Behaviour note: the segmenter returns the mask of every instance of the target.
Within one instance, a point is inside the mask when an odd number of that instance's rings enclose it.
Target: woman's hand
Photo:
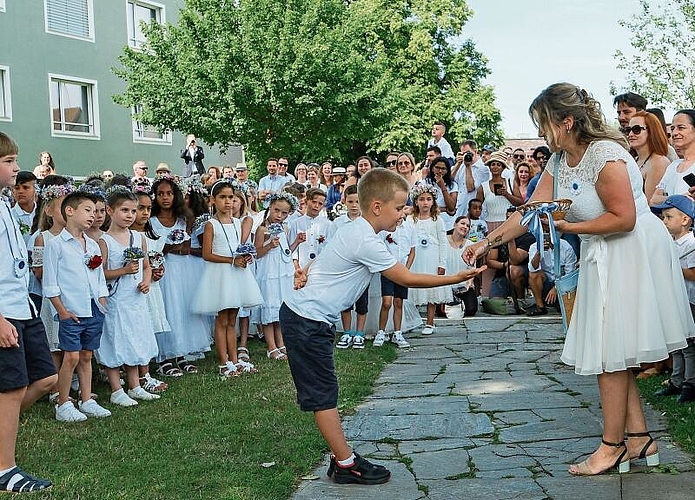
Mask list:
[[[464,251],[462,255],[463,260],[469,265],[473,266],[478,259],[484,257],[488,252],[488,248],[487,241],[488,240],[484,239],[476,243],[467,247]]]

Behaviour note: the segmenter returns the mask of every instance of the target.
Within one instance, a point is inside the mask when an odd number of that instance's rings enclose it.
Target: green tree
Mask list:
[[[652,105],[680,108],[695,108],[695,3],[690,0],[665,0],[663,4],[655,4],[646,0],[640,0],[641,11],[627,20],[621,20],[619,24],[631,32],[630,41],[634,54],[627,54],[620,50],[616,51],[615,57],[618,62],[617,68],[628,71],[627,80],[620,90],[637,92],[647,98]],[[613,83],[612,88],[613,94],[618,93],[618,87]]]
[[[480,140],[501,138],[492,90],[480,83],[488,72],[485,59],[469,41],[456,46],[450,41],[460,34],[471,13],[464,0],[412,0],[408,2],[318,0],[258,1],[187,0],[176,25],[150,25],[145,30],[148,42],[143,51],[126,48],[116,72],[127,82],[127,90],[115,99],[124,106],[142,105],[141,121],[154,126],[194,133],[205,141],[224,148],[235,142],[247,145],[247,156],[258,165],[266,158],[282,153],[296,160],[318,160],[331,157],[344,162],[365,151],[380,153],[394,148],[420,153],[435,118],[449,123],[455,139],[472,136]]]

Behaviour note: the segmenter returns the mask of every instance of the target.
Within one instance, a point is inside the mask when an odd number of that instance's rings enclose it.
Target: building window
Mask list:
[[[139,48],[146,42],[146,38],[142,31],[141,23],[150,24],[153,20],[159,23],[164,23],[164,5],[142,0],[127,0],[127,18],[128,40],[128,46],[135,48]]]
[[[132,108],[133,118],[133,141],[137,143],[150,143],[172,145],[172,139],[170,131],[161,132],[155,127],[144,124],[135,117],[142,111],[142,107],[139,105]]]
[[[94,41],[93,0],[44,0],[45,4],[45,17],[46,31],[49,33],[67,36],[87,40]]]
[[[11,121],[12,119],[11,97],[10,88],[10,78],[9,67],[5,66],[0,66],[0,121]]]
[[[99,138],[99,127],[97,81],[83,79],[59,75],[49,75],[52,129],[52,136],[70,136],[90,138]]]

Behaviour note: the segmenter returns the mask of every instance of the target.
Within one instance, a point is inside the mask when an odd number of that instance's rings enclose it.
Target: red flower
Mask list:
[[[102,264],[103,260],[101,256],[99,255],[94,255],[92,256],[86,260],[86,264],[89,269],[93,270],[97,268]]]

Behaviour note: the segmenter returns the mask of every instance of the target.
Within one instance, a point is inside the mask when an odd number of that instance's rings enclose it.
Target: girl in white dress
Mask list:
[[[161,288],[159,283],[165,272],[163,248],[166,240],[155,233],[150,222],[152,200],[149,186],[143,189],[135,185],[134,190],[138,200],[136,220],[130,228],[139,232],[145,237],[148,251],[148,258],[152,272],[152,279],[150,285],[150,290],[146,297],[150,321],[156,338],[171,331],[171,328],[167,320],[165,310]],[[168,384],[149,375],[149,363],[139,367],[141,387],[150,392],[160,393],[168,389]],[[175,376],[181,376],[184,374],[177,368],[173,368]]]
[[[211,199],[214,206],[215,214],[205,225],[203,236],[202,254],[206,264],[193,306],[194,312],[207,315],[216,315],[214,327],[215,346],[220,360],[219,375],[228,378],[243,373],[256,372],[254,365],[237,357],[235,324],[240,307],[253,307],[262,303],[262,296],[256,281],[247,266],[252,262],[252,255],[248,253],[244,254],[239,249],[242,239],[242,226],[240,220],[232,217],[233,206],[242,203],[245,197],[236,195],[230,182],[225,180],[215,182],[211,190]]]
[[[427,183],[418,183],[411,189],[411,198],[413,202],[412,222],[416,236],[417,246],[411,272],[444,275],[446,267],[447,241],[444,222],[440,216],[436,200],[437,192],[435,186]],[[452,302],[451,286],[442,286],[431,288],[414,288],[410,290],[412,302],[416,305],[427,304],[427,320],[422,332],[425,336],[434,333],[434,317],[437,304]]]
[[[158,335],[160,365],[157,373],[164,375],[172,375],[172,368],[177,367],[185,373],[197,373],[197,368],[187,357],[210,349],[209,325],[204,317],[193,312],[192,307],[196,291],[190,284],[197,283],[200,277],[196,272],[194,259],[200,259],[191,255],[190,230],[193,221],[190,211],[186,208],[182,192],[173,176],[167,175],[158,178],[153,184],[154,197],[151,222],[154,232],[164,238],[165,244],[163,249],[168,269],[160,281],[164,302],[166,316],[171,328],[171,332]]]
[[[285,298],[293,292],[294,282],[294,268],[292,255],[297,246],[303,241],[300,234],[290,246],[284,222],[292,210],[296,210],[299,204],[295,196],[284,192],[270,195],[269,204],[264,221],[257,229],[254,242],[257,252],[257,266],[256,275],[264,300],[260,310],[260,318],[267,346],[267,356],[272,359],[286,361],[287,357],[279,321],[279,310]]]
[[[111,390],[111,403],[123,406],[135,406],[138,400],[156,400],[161,396],[146,391],[140,386],[138,366],[148,364],[151,359],[157,355],[157,345],[154,333],[148,320],[143,321],[142,314],[148,314],[146,295],[150,290],[151,271],[147,255],[147,247],[144,235],[129,229],[135,220],[137,211],[137,197],[124,186],[114,186],[107,191],[107,212],[111,219],[109,230],[98,241],[105,264],[104,272],[109,288],[109,295],[100,346],[95,354],[99,363],[105,366]],[[125,369],[128,389],[127,395],[120,384],[119,369],[122,365]]]

